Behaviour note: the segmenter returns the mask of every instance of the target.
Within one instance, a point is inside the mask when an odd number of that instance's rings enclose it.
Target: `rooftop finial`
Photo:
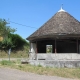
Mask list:
[[[63,10],[63,3],[61,6],[61,10]]]
[[[65,12],[65,10],[63,10],[63,5],[62,3],[61,8],[58,12],[62,12],[61,11]]]

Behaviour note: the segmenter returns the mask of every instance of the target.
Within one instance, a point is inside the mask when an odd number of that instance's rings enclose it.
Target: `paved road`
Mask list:
[[[53,76],[38,75],[33,73],[25,72],[19,70],[7,68],[0,68],[0,80],[74,80],[72,79],[64,78]]]

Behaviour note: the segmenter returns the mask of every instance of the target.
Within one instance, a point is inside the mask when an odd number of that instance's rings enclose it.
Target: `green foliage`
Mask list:
[[[38,67],[42,67],[43,66],[39,64]]]
[[[0,36],[2,36],[4,38],[3,41],[0,42],[0,48],[2,49],[6,49],[6,50],[10,48],[16,49],[23,48],[25,44],[26,46],[29,45],[27,41],[22,38],[22,37],[17,34],[12,34],[17,30],[10,28],[11,27],[7,25],[10,24],[4,19],[0,19]]]
[[[8,49],[13,47],[13,42],[12,44],[11,38],[6,38],[2,41],[1,46],[3,48]]]
[[[3,65],[11,65],[13,63],[11,61],[3,60],[0,62],[2,66]]]
[[[9,34],[8,37],[10,38],[13,45],[12,44],[13,47],[11,48],[19,49],[24,47],[24,45],[27,46],[30,44],[20,36],[17,34]]]
[[[8,36],[9,33],[12,33],[16,31],[15,29],[9,28],[11,27],[7,25],[10,24],[4,19],[0,19],[0,36],[3,36],[4,38]]]
[[[14,49],[18,50],[19,49],[23,49],[25,45],[26,46],[29,46],[29,43],[20,36],[17,34],[10,34],[12,33],[8,34],[8,38],[5,38],[0,44],[0,48],[7,49],[11,48]]]

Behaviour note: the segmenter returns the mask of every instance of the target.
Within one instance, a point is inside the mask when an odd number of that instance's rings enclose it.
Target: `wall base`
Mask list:
[[[29,60],[29,62],[31,65],[35,65],[36,66],[40,65],[44,67],[51,67],[64,68],[76,68],[80,67],[80,60],[63,60],[65,61],[59,60]]]

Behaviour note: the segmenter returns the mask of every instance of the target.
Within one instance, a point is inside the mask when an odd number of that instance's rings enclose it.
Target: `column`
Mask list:
[[[78,38],[77,41],[77,53],[79,52],[78,49],[79,51],[78,42]]]
[[[55,40],[55,53],[57,53],[57,51],[56,46],[57,48],[56,43],[56,38]]]

